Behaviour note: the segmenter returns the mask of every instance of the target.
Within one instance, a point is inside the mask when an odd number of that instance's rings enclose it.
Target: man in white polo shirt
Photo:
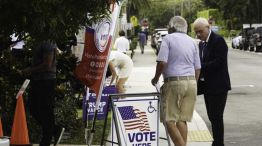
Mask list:
[[[160,92],[161,96],[160,110],[161,110],[160,120],[166,124],[168,132],[175,146],[186,146],[187,138],[187,122],[190,122],[192,118],[197,94],[197,82],[200,72],[201,65],[199,55],[198,48],[194,40],[186,34],[187,32],[187,23],[184,17],[176,16],[170,19],[169,25],[170,33],[163,38],[157,60],[156,72],[154,77],[151,82],[154,85],[156,85],[158,81],[161,74],[163,74],[164,82]]]
[[[115,41],[114,48],[118,49],[116,50],[122,53],[126,54],[129,49],[130,46],[128,45],[130,45],[129,40],[125,37],[125,33],[122,29],[119,33],[120,38],[119,36]]]

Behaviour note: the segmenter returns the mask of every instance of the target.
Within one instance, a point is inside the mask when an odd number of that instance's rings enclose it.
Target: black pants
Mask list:
[[[52,138],[54,134],[55,123],[54,112],[54,93],[56,84],[56,80],[54,79],[50,79],[48,80],[32,80],[30,84],[31,84],[31,89],[29,95],[29,101],[30,111],[32,115],[42,127],[42,138],[40,144],[40,146],[49,146],[51,142]]]
[[[211,123],[213,136],[214,140],[212,146],[224,146],[224,126],[223,115],[226,103],[227,97],[227,93],[228,92],[216,95],[209,95],[205,94],[204,96],[207,112],[208,117]]]
[[[25,56],[24,49],[22,49],[12,48],[12,51],[11,52],[14,57],[16,57],[16,59],[19,58],[19,59],[23,59]]]

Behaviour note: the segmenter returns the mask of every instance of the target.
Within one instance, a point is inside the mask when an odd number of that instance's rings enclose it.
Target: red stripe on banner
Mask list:
[[[81,81],[88,87],[95,91],[96,95],[98,95],[102,81],[104,71],[111,42],[112,37],[110,35],[104,52],[100,52],[96,46],[94,40],[94,35],[95,31],[91,28],[87,28],[85,36],[85,43],[84,50],[82,58],[82,60],[78,66],[76,67],[75,72],[76,77]]]

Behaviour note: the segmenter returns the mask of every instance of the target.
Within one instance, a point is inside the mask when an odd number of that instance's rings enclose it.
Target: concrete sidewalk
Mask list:
[[[127,92],[125,93],[141,93],[156,92],[156,91],[155,87],[151,85],[151,80],[153,77],[155,72],[156,62],[156,56],[154,51],[149,45],[145,47],[145,51],[144,54],[141,54],[139,46],[135,51],[135,54],[133,58],[134,66],[132,73],[127,82],[126,86]],[[187,146],[211,146],[212,138],[212,137],[204,121],[203,120],[196,111],[194,113],[192,122],[188,123],[188,131],[189,129],[188,138],[188,142]],[[160,137],[166,138],[166,135],[163,124],[160,124]],[[166,140],[164,140],[160,139],[160,141],[159,146],[167,146],[168,144]],[[159,84],[163,83],[162,77]]]

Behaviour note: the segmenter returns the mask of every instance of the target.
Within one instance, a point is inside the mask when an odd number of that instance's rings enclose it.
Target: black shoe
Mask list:
[[[65,128],[61,127],[57,127],[56,129],[55,127],[54,138],[54,146],[57,146],[60,142],[65,130]]]

